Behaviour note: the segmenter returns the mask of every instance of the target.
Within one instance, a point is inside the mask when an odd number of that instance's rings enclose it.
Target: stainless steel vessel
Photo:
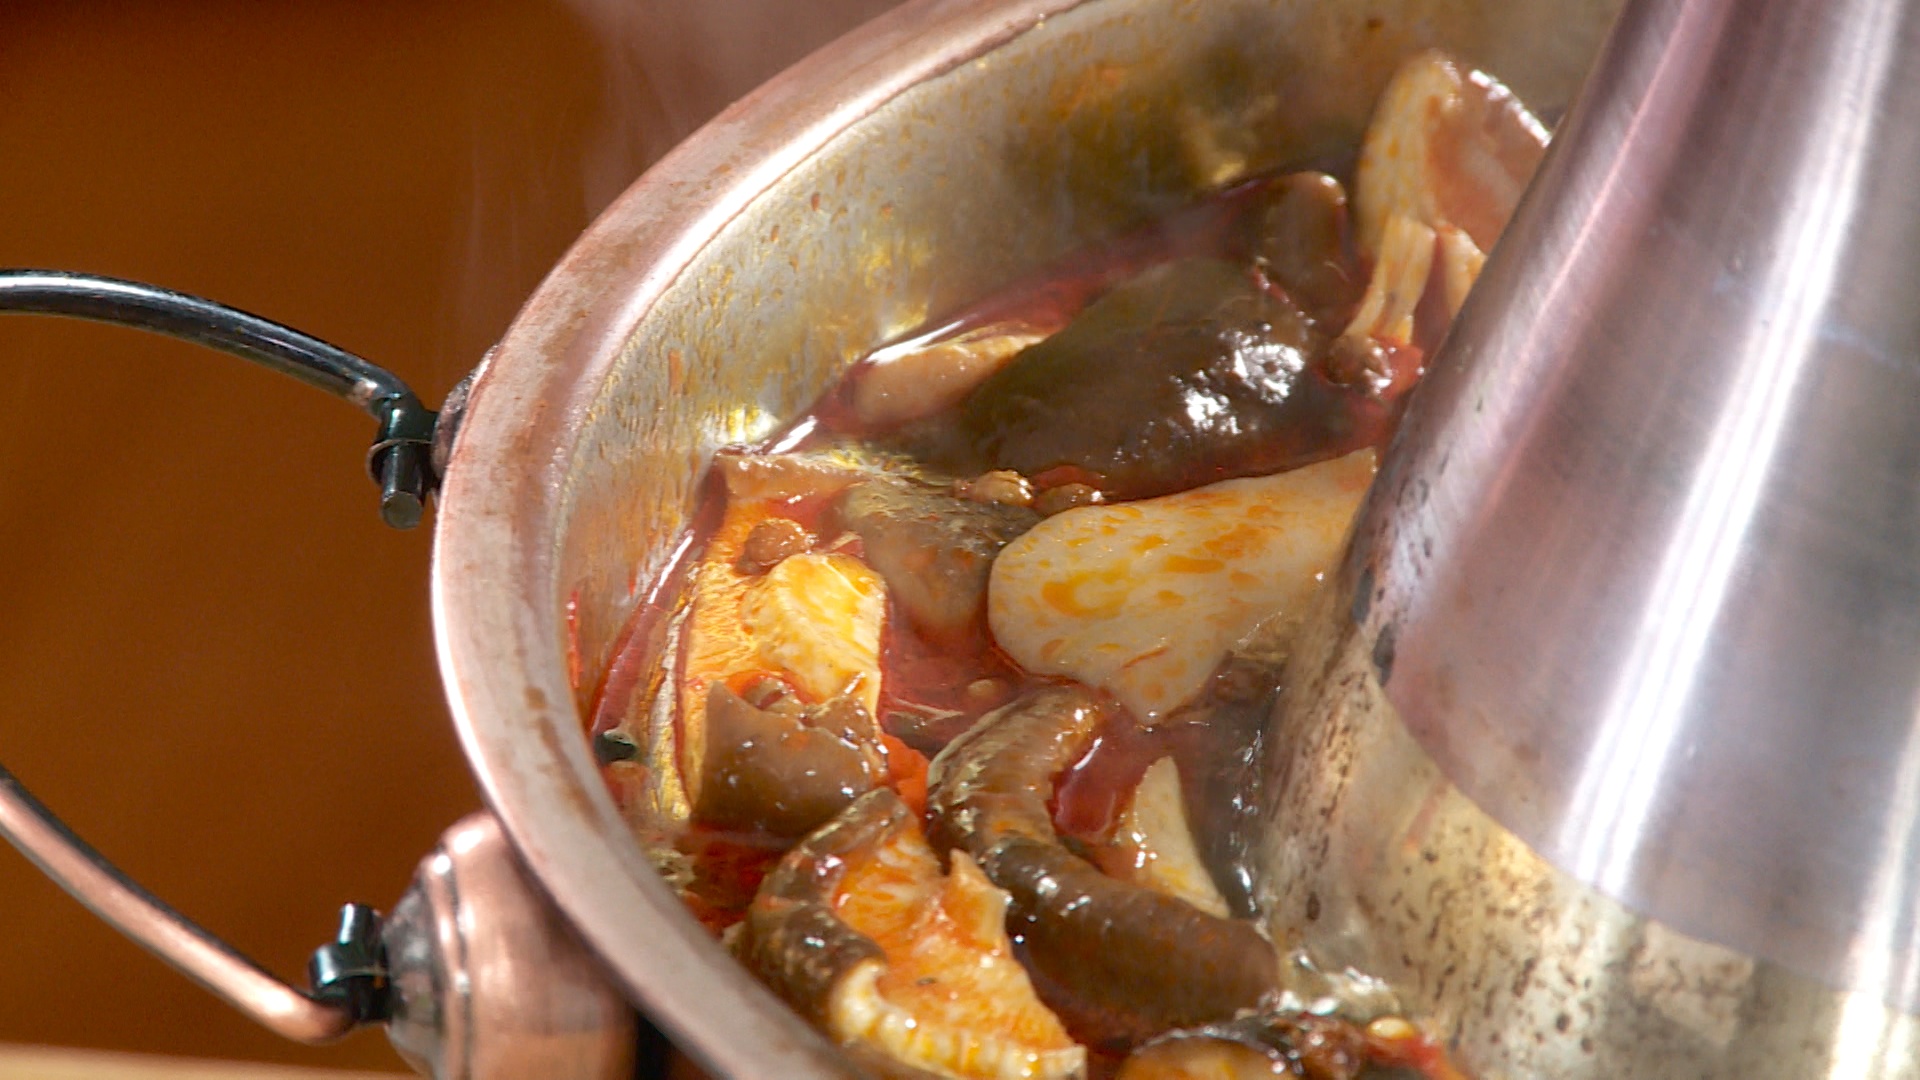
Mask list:
[[[1310,665],[1316,677],[1272,728],[1268,884],[1274,919],[1323,959],[1380,973],[1444,1016],[1470,1065],[1543,1076],[1888,1077],[1920,1075],[1920,841],[1920,307],[1920,198],[1911,180],[1920,150],[1920,10],[1887,0],[1633,0],[1411,412],[1361,519]]]

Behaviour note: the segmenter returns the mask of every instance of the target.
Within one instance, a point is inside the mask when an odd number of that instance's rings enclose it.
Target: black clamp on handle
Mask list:
[[[381,516],[389,526],[405,530],[418,524],[429,496],[439,485],[430,452],[437,416],[394,374],[313,337],[258,316],[191,295],[119,279],[57,271],[0,269],[0,314],[38,314],[68,317],[150,331],[198,344],[261,364],[357,405],[375,418],[379,426],[368,458],[368,469],[381,489]]]
[[[316,950],[309,962],[308,973],[312,996],[319,1001],[336,1004],[344,1008],[357,1024],[383,1022],[390,1018],[390,984],[385,951],[381,936],[382,922],[378,912],[365,905],[350,902],[342,908],[340,928],[335,939]]]

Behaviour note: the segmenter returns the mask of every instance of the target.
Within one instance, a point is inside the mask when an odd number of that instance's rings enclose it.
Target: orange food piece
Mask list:
[[[858,560],[843,554],[804,553],[787,558],[763,574],[743,572],[739,558],[754,527],[776,516],[783,505],[775,501],[731,499],[694,572],[684,671],[679,687],[678,762],[689,805],[700,805],[702,766],[707,759],[707,703],[709,687],[718,681],[741,689],[753,678],[769,674],[800,690],[810,705],[843,693],[851,694],[871,714],[877,709],[880,678],[879,653],[885,606],[884,587],[877,575]]]
[[[841,1040],[871,1046],[899,1061],[944,1075],[971,1078],[1076,1078],[1085,1075],[1085,1052],[1039,999],[1025,971],[1015,958],[1004,926],[1008,895],[992,885],[964,852],[953,852],[951,872],[943,875],[937,858],[916,824],[893,831],[883,842],[851,856],[833,897],[834,915],[850,928],[874,942],[885,955],[885,963],[858,966],[838,983],[828,1010],[828,1025]]]
[[[786,674],[815,704],[845,693],[853,696],[871,714],[877,709],[881,677],[879,660],[886,602],[885,586],[878,574],[860,560],[844,553],[806,553],[789,556],[747,585],[740,598],[739,620],[761,663]]]
[[[684,674],[679,686],[679,768],[690,804],[698,802],[699,766],[705,760],[706,704],[710,684],[753,668],[756,649],[740,627],[741,600],[754,578],[734,566],[752,528],[771,515],[769,502],[729,500],[722,520],[708,542],[706,553],[693,571]]]
[[[892,735],[882,734],[882,742],[886,751],[890,777],[889,785],[912,810],[916,817],[924,817],[927,794],[927,778],[929,762],[926,756]]]

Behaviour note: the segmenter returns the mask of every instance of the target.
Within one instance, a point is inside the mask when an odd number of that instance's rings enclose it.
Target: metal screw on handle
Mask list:
[[[116,928],[275,1033],[306,1044],[332,1041],[360,1024],[386,1019],[389,987],[379,917],[363,905],[347,905],[338,938],[316,952],[309,970],[313,992],[303,992],[280,980],[140,887],[72,832],[0,766],[0,832],[66,890]],[[36,314],[68,317],[155,332],[242,357],[340,397],[372,415],[379,425],[366,464],[381,490],[380,515],[389,526],[404,529],[417,525],[438,479],[430,456],[437,417],[393,374],[315,338],[266,319],[190,295],[112,278],[43,270],[0,270],[0,314]]]

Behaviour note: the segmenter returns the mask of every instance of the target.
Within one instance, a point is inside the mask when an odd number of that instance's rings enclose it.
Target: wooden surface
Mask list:
[[[273,1065],[159,1057],[44,1047],[0,1045],[0,1080],[399,1080],[408,1074],[310,1069]]]
[[[378,525],[362,463],[371,423],[347,406],[233,360],[122,331],[15,318],[0,321],[0,758],[77,829],[156,892],[285,976],[296,977],[346,899],[390,906],[440,829],[477,804],[438,689],[427,613],[427,533],[391,534]],[[0,262],[110,273],[200,293],[294,325],[395,369],[431,403],[467,371],[574,235],[650,160],[706,115],[884,0],[577,1],[441,0],[174,0],[164,3],[9,0],[0,6]],[[254,1027],[96,922],[13,854],[0,848],[0,1040],[391,1070],[399,1063],[377,1032],[319,1051],[288,1045]]]

